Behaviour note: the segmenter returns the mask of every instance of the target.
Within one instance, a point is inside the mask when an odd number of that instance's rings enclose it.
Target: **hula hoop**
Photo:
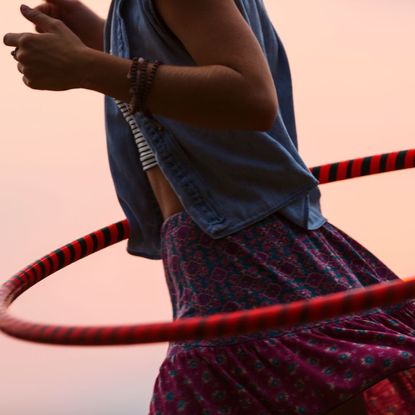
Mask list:
[[[376,307],[398,304],[415,297],[415,275],[406,281],[398,280],[340,292],[285,304],[227,313],[220,313],[205,317],[196,317],[167,322],[133,325],[107,326],[67,326],[39,324],[15,318],[7,312],[8,307],[24,292],[43,279],[64,267],[102,249],[128,238],[130,230],[126,219],[96,231],[63,246],[29,265],[10,278],[0,287],[0,330],[9,335],[24,340],[41,343],[68,345],[88,345],[92,346],[136,344],[203,339],[250,333],[268,329],[273,329],[320,321],[334,317],[371,309]],[[377,155],[313,167],[309,170],[317,178],[321,184],[369,175],[415,167],[415,149]]]

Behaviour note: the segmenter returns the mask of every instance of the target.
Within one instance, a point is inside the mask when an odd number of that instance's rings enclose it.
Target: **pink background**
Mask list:
[[[406,0],[316,0],[309,2],[286,0],[265,0],[272,20],[287,50],[292,71],[300,153],[309,166],[415,147],[414,97],[415,89],[414,17],[415,2]],[[96,93],[80,90],[59,93],[29,90],[22,82],[9,48],[4,46],[0,49],[1,63],[0,183],[2,191],[0,210],[2,234],[0,254],[1,283],[28,264],[70,241],[125,218],[114,193],[106,155],[103,109],[103,97]],[[168,344],[136,346],[89,348],[40,345],[19,341],[0,334],[0,365],[2,377],[0,392],[0,412],[8,415],[37,414],[67,415],[77,413],[84,415],[146,414],[154,381]],[[124,241],[60,271],[25,294],[10,308],[14,315],[39,322],[63,324],[117,324],[169,320],[171,316],[169,298],[165,284],[162,263],[128,255]],[[323,212],[328,220],[362,243],[402,278],[415,275],[414,248],[415,221],[413,215],[415,170],[407,170],[321,186]],[[0,22],[2,33],[32,31],[32,26],[20,15],[18,2],[3,0],[0,5]],[[87,0],[87,4],[102,16],[106,16],[109,0]],[[38,5],[36,1],[27,1],[30,6]]]

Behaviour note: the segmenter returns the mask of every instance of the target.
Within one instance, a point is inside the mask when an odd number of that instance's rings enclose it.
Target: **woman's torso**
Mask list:
[[[165,176],[162,172],[159,166],[154,167],[149,169],[146,172],[148,178],[153,192],[156,198],[164,219],[164,220],[173,214],[179,212],[183,210],[183,206]]]
[[[298,153],[289,66],[283,46],[266,12],[261,0],[238,0],[238,6],[260,42],[272,70],[280,105],[274,127],[269,132],[204,129],[193,127],[156,115],[157,126],[140,113],[133,115],[161,167],[146,175],[141,168],[138,152],[128,124],[112,98],[105,97],[107,144],[110,167],[118,199],[128,219],[130,230],[127,251],[132,254],[160,260],[160,228],[163,218],[184,208],[203,231],[214,239],[222,238],[262,219],[278,210],[299,226],[308,229],[316,229],[326,222],[320,211],[318,182],[312,175]],[[105,34],[105,51],[121,57],[144,56],[150,60],[160,60],[166,64],[189,66],[195,65],[194,61],[157,15],[150,0],[114,0],[109,11]]]

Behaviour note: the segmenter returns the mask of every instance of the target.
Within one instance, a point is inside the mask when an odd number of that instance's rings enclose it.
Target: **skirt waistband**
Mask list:
[[[174,213],[166,218],[165,219],[162,224],[161,227],[161,235],[163,236],[167,227],[171,221],[173,221],[174,218],[179,217],[180,217],[179,221],[183,220],[185,218],[191,216],[184,210],[182,210],[182,211]]]

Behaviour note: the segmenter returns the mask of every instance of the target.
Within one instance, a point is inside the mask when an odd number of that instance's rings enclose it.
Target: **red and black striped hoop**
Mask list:
[[[203,339],[256,332],[261,330],[281,328],[315,322],[343,315],[362,311],[377,307],[398,304],[415,297],[415,276],[404,281],[396,281],[373,285],[369,287],[354,289],[287,304],[270,306],[249,310],[217,314],[206,317],[196,317],[167,322],[133,325],[109,326],[64,326],[39,324],[18,319],[9,314],[7,309],[17,297],[40,281],[64,267],[100,250],[128,238],[130,229],[125,219],[80,238],[58,249],[27,266],[9,279],[0,287],[0,328],[4,333],[20,339],[41,343],[69,345],[115,345]],[[344,161],[311,168],[311,172],[321,184],[369,175],[415,167],[415,149]]]

